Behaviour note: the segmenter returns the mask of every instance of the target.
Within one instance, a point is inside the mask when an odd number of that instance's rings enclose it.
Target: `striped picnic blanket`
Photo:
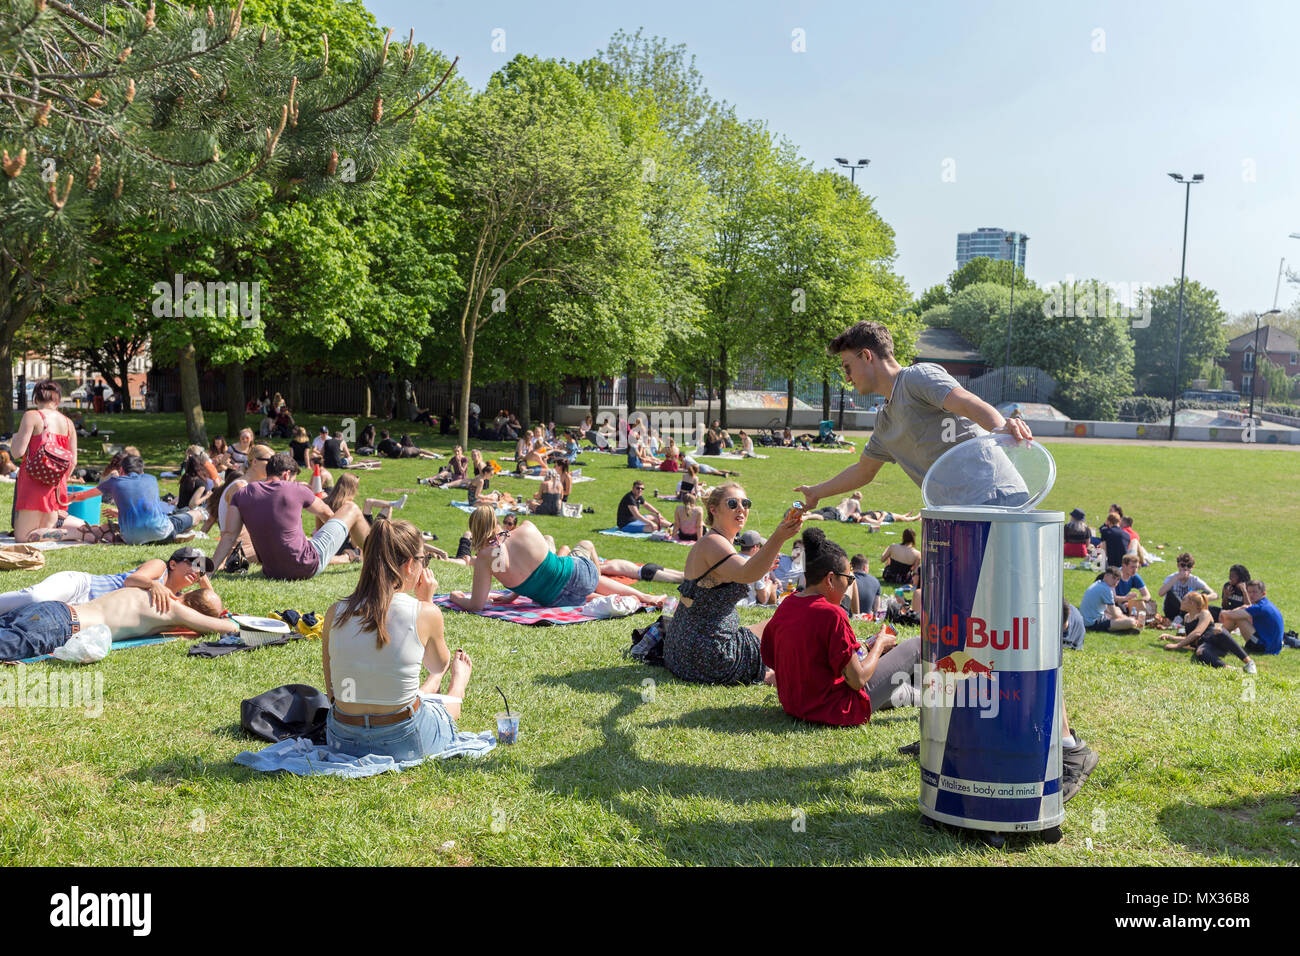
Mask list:
[[[499,619],[527,626],[544,626],[583,623],[602,619],[584,613],[581,606],[565,607],[544,607],[524,597],[518,597],[510,604],[488,604],[479,612],[466,612],[451,601],[449,594],[434,595],[434,602],[442,607],[486,617]],[[492,596],[505,594],[505,591],[495,591]]]

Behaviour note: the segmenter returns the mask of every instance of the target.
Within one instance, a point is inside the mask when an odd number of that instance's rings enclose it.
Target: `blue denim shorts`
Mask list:
[[[10,611],[0,616],[0,660],[20,660],[50,653],[68,641],[77,630],[69,605],[58,601],[41,601]]]
[[[414,717],[396,724],[369,728],[342,723],[336,720],[335,713],[332,708],[327,719],[326,738],[328,745],[350,755],[360,757],[372,754],[387,756],[399,761],[420,760],[439,753],[450,745],[456,735],[457,727],[441,702],[422,697],[422,703]]]
[[[591,560],[584,556],[574,554],[573,559],[573,570],[568,582],[552,604],[553,607],[571,607],[585,604],[589,595],[595,591],[600,579],[600,571]]]

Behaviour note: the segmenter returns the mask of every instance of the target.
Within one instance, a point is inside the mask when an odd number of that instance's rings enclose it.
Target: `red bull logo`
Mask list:
[[[921,616],[921,629],[926,641],[931,644],[955,648],[959,646],[959,639],[964,636],[964,642],[960,643],[965,649],[988,648],[995,650],[1029,650],[1032,617],[1013,617],[1010,627],[990,628],[986,620],[973,616],[966,619],[963,628],[960,615],[953,613],[949,624],[933,623],[923,609]]]

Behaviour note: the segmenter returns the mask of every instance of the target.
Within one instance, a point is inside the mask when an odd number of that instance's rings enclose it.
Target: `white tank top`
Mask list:
[[[377,633],[362,631],[360,616],[354,616],[341,625],[335,622],[329,635],[330,676],[335,700],[365,704],[390,706],[395,710],[411,702],[418,692],[424,648],[418,639],[417,622],[419,603],[411,594],[399,593],[392,598],[386,621],[389,640],[382,649],[376,647]]]

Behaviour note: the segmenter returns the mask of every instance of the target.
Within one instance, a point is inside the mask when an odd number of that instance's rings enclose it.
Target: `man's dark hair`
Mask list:
[[[342,440],[343,434],[341,430],[335,430],[333,433],[333,438],[337,440]]]
[[[380,439],[388,439],[390,436],[389,430],[380,430]]]
[[[868,565],[867,559],[864,555],[859,553],[854,555],[851,559],[851,569],[856,572],[865,571]]]
[[[144,472],[144,464],[141,456],[131,455],[124,456],[120,463],[121,468],[124,474],[139,474]]]
[[[864,320],[857,323],[833,339],[826,350],[833,356],[845,351],[857,352],[865,349],[870,351],[878,358],[892,358],[894,354],[892,335],[884,325],[876,322]]]
[[[273,455],[267,465],[267,475],[272,478],[277,477],[287,472],[292,475],[297,474],[300,469],[295,459],[288,453],[280,452]]]

